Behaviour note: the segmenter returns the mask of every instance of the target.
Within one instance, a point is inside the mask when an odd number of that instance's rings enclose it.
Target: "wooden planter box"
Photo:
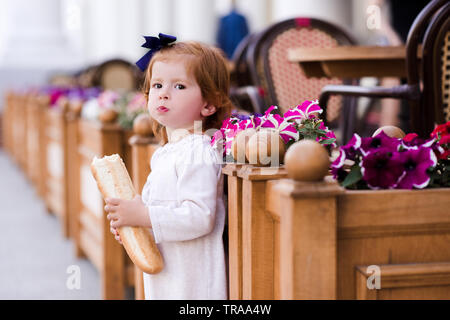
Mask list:
[[[3,146],[4,150],[10,154],[11,154],[11,134],[12,112],[12,107],[14,96],[12,92],[7,92],[6,97],[2,115],[2,130]]]
[[[247,164],[243,165],[227,164],[222,171],[227,176],[228,190],[228,225],[229,247],[229,285],[230,291],[229,296],[231,300],[242,299],[276,299],[279,293],[276,289],[278,280],[273,276],[278,267],[274,262],[274,243],[278,243],[279,236],[277,220],[266,210],[266,193],[267,183],[272,180],[277,180],[286,177],[286,172],[284,168],[257,167]]]
[[[346,191],[329,178],[322,182],[309,183],[284,179],[269,182],[267,188],[266,205],[271,214],[280,218],[280,244],[275,246],[275,259],[279,259],[280,299],[450,299],[450,189],[363,191]],[[379,274],[380,288],[376,289],[376,280]]]
[[[64,236],[68,237],[67,200],[67,186],[69,182],[67,180],[67,135],[65,115],[61,110],[55,109],[46,109],[44,121],[45,147],[42,151],[46,153],[45,172],[45,194],[44,198],[48,211],[58,216],[62,224]]]
[[[124,299],[125,287],[134,285],[134,266],[126,254],[124,249],[114,238],[110,231],[110,223],[107,219],[104,210],[104,202],[91,173],[90,165],[94,156],[100,157],[117,153],[122,157],[129,172],[132,172],[131,148],[127,142],[132,133],[121,130],[116,124],[102,124],[98,122],[79,119],[78,125],[77,171],[79,177],[74,182],[78,187],[75,195],[78,199],[74,228],[75,232],[74,237],[77,257],[86,256],[94,264],[101,274],[103,294],[103,299]]]
[[[38,144],[39,148],[38,157],[38,174],[37,191],[39,196],[45,201],[46,195],[47,185],[46,181],[47,177],[47,136],[46,115],[49,108],[49,97],[44,95],[38,99],[37,108],[39,122],[38,127]]]
[[[11,142],[12,152],[13,158],[22,170],[26,170],[26,166],[27,152],[26,148],[27,144],[26,135],[27,130],[26,123],[26,103],[27,97],[23,94],[14,95],[12,106],[11,123]]]
[[[135,189],[138,194],[142,194],[142,189],[146,182],[151,170],[150,161],[154,152],[160,147],[159,141],[153,137],[143,137],[135,135],[130,138],[129,143],[131,145],[132,153],[132,168],[133,166],[132,178]],[[143,272],[135,265],[135,300],[145,300],[143,281]]]
[[[28,175],[32,183],[35,187],[38,185],[40,177],[40,143],[40,127],[42,123],[41,111],[37,95],[34,95],[29,98],[27,109],[27,124],[28,122],[27,131],[27,153],[28,157],[27,164],[27,169]]]
[[[45,183],[42,187],[47,210],[57,215],[61,222],[63,235],[67,238],[74,235],[73,218],[75,215],[77,198],[75,197],[76,191],[76,184],[72,182],[77,181],[77,144],[78,126],[77,128],[78,117],[72,113],[67,111],[66,112],[56,109],[50,109],[46,108],[44,113],[44,121],[41,142],[44,147],[40,150],[45,150],[41,156],[42,166],[44,178]]]

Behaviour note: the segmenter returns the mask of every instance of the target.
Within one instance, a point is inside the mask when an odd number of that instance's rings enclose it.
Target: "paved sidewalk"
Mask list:
[[[47,213],[43,202],[37,195],[34,189],[23,173],[7,154],[0,147],[0,220],[1,224],[0,235],[0,299],[97,299],[101,299],[100,275],[95,268],[87,259],[76,259],[72,240],[64,239],[58,218]],[[77,283],[75,277],[78,273],[80,276],[79,281],[80,289],[76,289]]]

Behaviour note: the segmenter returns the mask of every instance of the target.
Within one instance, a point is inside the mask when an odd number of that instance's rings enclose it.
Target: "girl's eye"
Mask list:
[[[181,84],[178,84],[174,87],[177,89],[181,89],[179,90],[185,89],[185,86]]]
[[[162,86],[160,83],[155,83],[151,86],[154,88],[155,88],[159,89],[163,87]]]

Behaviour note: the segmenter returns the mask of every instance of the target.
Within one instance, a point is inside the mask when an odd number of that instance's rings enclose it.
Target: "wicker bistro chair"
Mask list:
[[[250,45],[256,36],[256,33],[250,33],[240,42],[233,54],[232,61],[234,68],[231,77],[230,97],[234,104],[241,110],[245,112],[260,112],[262,111],[261,107],[263,103],[260,93],[257,87],[253,85],[249,66],[247,62],[246,57]]]
[[[407,84],[398,86],[392,88],[376,87],[367,88],[347,85],[342,86],[330,85],[323,87],[319,103],[325,110],[326,115],[328,98],[333,95],[362,96],[377,98],[390,98],[407,99],[409,103],[411,112],[410,121],[411,130],[426,138],[433,129],[435,122],[441,123],[445,120],[449,120],[450,115],[449,104],[450,58],[450,35],[449,31],[450,21],[450,3],[446,0],[433,0],[418,15],[410,29],[406,45],[406,58]],[[422,56],[422,62],[419,61],[418,54]]]
[[[311,100],[319,97],[322,87],[329,84],[341,84],[345,82],[341,79],[335,78],[331,79],[325,78],[307,78],[300,66],[287,60],[287,49],[298,47],[334,47],[344,45],[352,45],[357,43],[350,34],[338,27],[328,22],[311,18],[295,18],[276,23],[260,33],[248,48],[247,59],[250,68],[253,84],[258,87],[262,97],[263,105],[258,108],[265,111],[271,105],[279,105],[281,113],[305,100]],[[329,109],[334,111],[328,114],[329,122],[337,119],[344,100],[337,97],[331,100]]]
[[[92,82],[93,86],[100,87],[104,89],[132,91],[140,89],[143,82],[143,73],[133,64],[127,61],[120,59],[113,59],[104,62],[95,68],[92,78]]]
[[[422,57],[423,63],[422,70],[424,77],[424,82],[429,84],[423,87],[423,101],[422,108],[425,124],[425,128],[432,125],[450,121],[450,26],[450,3],[447,3],[437,14],[427,29],[424,36]]]

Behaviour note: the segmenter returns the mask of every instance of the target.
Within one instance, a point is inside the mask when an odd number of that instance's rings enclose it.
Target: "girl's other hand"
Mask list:
[[[113,221],[111,219],[110,226],[110,230],[113,235],[114,235],[116,240],[122,245],[124,244],[122,242],[120,236],[117,229],[111,226]]]

